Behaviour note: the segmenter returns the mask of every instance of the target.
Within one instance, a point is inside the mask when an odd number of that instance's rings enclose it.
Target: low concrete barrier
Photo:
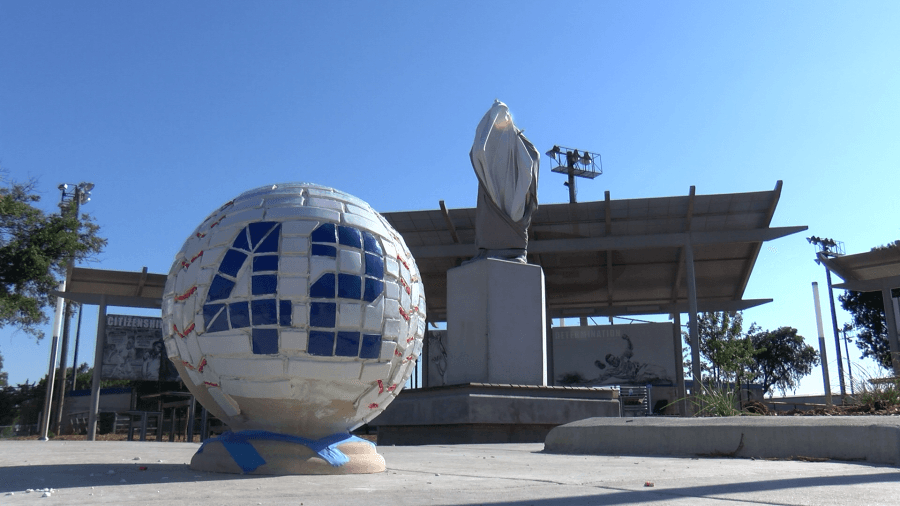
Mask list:
[[[791,417],[744,416],[721,418],[591,418],[570,423],[552,429],[545,440],[545,451],[551,453],[609,455],[683,455],[688,456],[778,458],[803,457],[851,461],[860,460],[874,463],[900,465],[900,417],[886,416],[801,416]]]

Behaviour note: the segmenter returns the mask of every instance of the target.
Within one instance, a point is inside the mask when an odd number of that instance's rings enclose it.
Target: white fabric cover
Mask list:
[[[481,120],[477,128],[474,142],[470,154],[472,164],[478,178],[493,201],[514,223],[522,219],[529,204],[534,205],[537,201],[537,184],[539,173],[539,155],[534,147],[515,126],[508,108],[504,103],[496,100]]]

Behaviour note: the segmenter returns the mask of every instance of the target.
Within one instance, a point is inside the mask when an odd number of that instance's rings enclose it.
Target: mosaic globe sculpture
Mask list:
[[[370,443],[349,435],[349,431],[373,419],[395,398],[410,375],[420,353],[425,329],[425,295],[416,264],[401,236],[365,202],[343,192],[307,183],[274,184],[245,192],[210,215],[186,240],[168,275],[163,301],[166,349],[187,387],[206,408],[234,431],[207,442],[194,457],[191,468],[216,471],[279,474],[380,472],[385,462]]]

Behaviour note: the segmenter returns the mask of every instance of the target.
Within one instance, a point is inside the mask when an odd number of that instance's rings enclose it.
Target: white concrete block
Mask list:
[[[491,259],[475,262],[449,270],[447,276],[447,369],[444,377],[447,385],[470,383],[492,383],[526,385],[547,385],[546,354],[546,321],[543,271],[539,266]]]

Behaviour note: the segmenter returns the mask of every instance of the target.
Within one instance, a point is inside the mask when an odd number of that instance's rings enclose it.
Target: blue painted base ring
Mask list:
[[[373,446],[376,446],[371,442],[347,433],[337,433],[318,440],[313,440],[296,436],[260,430],[247,430],[235,432],[226,432],[217,437],[207,439],[196,453],[201,454],[207,444],[218,442],[222,444],[234,461],[241,469],[243,473],[250,473],[266,463],[263,458],[250,442],[251,440],[264,441],[274,441],[292,444],[299,444],[309,448],[334,467],[342,466],[350,461],[349,457],[336,448],[340,445],[349,442],[364,442]]]

